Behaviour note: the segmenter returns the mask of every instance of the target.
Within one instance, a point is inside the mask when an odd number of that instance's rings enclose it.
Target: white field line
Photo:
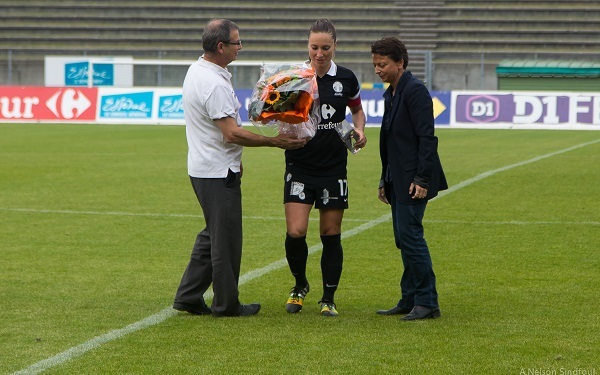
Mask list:
[[[97,348],[106,343],[123,337],[131,333],[156,325],[177,314],[170,306],[157,313],[124,327],[93,338],[79,345],[73,347],[52,357],[43,360],[12,374],[37,374],[82,355],[89,351]],[[528,160],[485,172],[451,187],[438,195],[437,199],[498,173],[529,164],[600,142],[598,139],[537,157]],[[251,271],[241,276],[239,282],[240,286],[250,281],[287,265],[287,260],[283,258],[262,268]],[[361,233],[381,223],[391,220],[391,213],[390,213],[343,232],[342,239],[348,238]],[[311,254],[321,249],[321,244],[310,246],[309,253]],[[212,298],[212,292],[207,292],[206,298]]]
[[[88,211],[66,210],[41,209],[25,208],[4,208],[0,207],[0,211],[7,211],[29,213],[39,213],[62,214],[88,215],[111,216],[121,216],[128,217],[126,216],[139,217],[156,217],[161,218],[165,217],[176,218],[203,218],[203,215],[199,214],[171,214],[149,213],[114,212],[108,211]],[[252,220],[279,221],[285,221],[284,215],[277,217],[247,216],[243,216],[243,219]],[[358,222],[366,222],[369,220],[359,219],[354,219],[348,218],[343,221]],[[318,221],[318,218],[310,218],[311,221]]]
[[[594,221],[526,221],[496,221],[498,222],[490,221],[467,221],[445,220],[424,220],[425,223],[441,224],[482,225],[515,225],[519,226],[536,225],[566,225],[589,226],[596,226],[600,225],[600,222]]]
[[[5,211],[29,213],[71,214],[78,215],[135,216],[139,217],[194,218],[203,218],[201,214],[196,215],[192,214],[169,214],[147,213],[114,212],[106,211],[87,211],[65,210],[38,209],[24,208],[4,208],[0,207],[0,211]],[[445,220],[431,220],[425,219],[425,223],[469,224],[486,225],[593,225],[600,225],[600,222],[588,221],[573,221],[569,222],[565,221],[501,221],[497,222],[483,221],[467,221]],[[285,221],[285,216],[275,217],[247,216],[243,216],[243,220]],[[362,219],[358,219],[344,218],[344,222],[369,222],[368,220]],[[308,219],[312,221],[318,221],[320,218],[315,217]],[[386,218],[391,219],[391,214]]]

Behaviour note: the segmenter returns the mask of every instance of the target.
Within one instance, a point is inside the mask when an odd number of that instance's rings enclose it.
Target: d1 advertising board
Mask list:
[[[452,102],[454,109],[450,125],[464,127],[489,128],[505,128],[509,127],[520,128],[561,129],[598,129],[600,125],[600,93],[589,93],[527,92],[473,92],[453,91],[452,96]]]

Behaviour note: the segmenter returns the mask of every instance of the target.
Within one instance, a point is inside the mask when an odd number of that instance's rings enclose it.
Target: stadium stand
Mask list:
[[[592,0],[575,0],[571,1],[549,0],[506,0],[474,1],[446,0],[438,19],[438,37],[433,60],[437,67],[445,67],[437,70],[434,80],[441,86],[478,89],[490,86],[496,88],[495,68],[499,62],[507,58],[541,60],[549,59],[598,61],[600,54],[600,1]],[[487,85],[480,84],[487,79]]]
[[[351,42],[338,52],[338,58],[352,60],[365,53],[364,45],[383,32],[390,31],[396,34],[398,29],[397,22],[389,13],[389,8],[382,5],[381,1],[347,1],[343,12],[331,5],[319,6],[319,11],[304,12],[310,3],[279,3],[277,8],[272,7],[273,3],[268,1],[199,1],[157,2],[134,0],[106,1],[77,1],[67,0],[50,4],[43,1],[31,1],[3,6],[2,12],[6,17],[2,24],[1,47],[19,50],[52,49],[75,52],[90,51],[112,54],[146,54],[155,57],[158,50],[177,58],[196,57],[201,47],[202,28],[210,18],[226,17],[235,21],[242,29],[245,36],[244,53],[248,59],[280,58],[292,54],[292,58],[303,58],[305,54],[305,41],[308,28],[317,17],[329,17],[334,20],[339,30],[340,41],[345,40]]]
[[[239,60],[305,60],[307,29],[319,17],[331,18],[338,29],[338,47],[336,61],[356,70],[370,70],[370,42],[384,36],[395,35],[405,41],[411,55],[410,69],[422,80],[433,80],[435,89],[453,89],[482,88],[474,85],[484,73],[487,77],[486,86],[494,86],[490,79],[498,62],[505,58],[542,59],[546,57],[563,60],[584,58],[597,61],[600,55],[600,0],[575,0],[568,2],[556,0],[416,1],[347,0],[337,1],[306,0],[301,2],[243,1],[208,1],[180,0],[176,2],[162,2],[146,0],[64,0],[60,2],[0,0],[0,13],[4,16],[0,25],[0,84],[5,84],[7,64],[10,58],[13,84],[41,84],[40,78],[29,72],[37,66],[43,72],[43,55],[132,56],[136,58],[161,59],[195,59],[200,52],[202,28],[209,19],[217,17],[231,18],[242,28],[243,51]],[[435,70],[433,77],[426,69],[426,55],[420,51],[429,51]],[[364,72],[363,78],[377,78]]]
[[[557,1],[523,0],[517,1],[501,0],[483,2],[447,0],[442,14],[439,20],[437,53],[458,52],[471,52],[548,53],[596,55],[600,52],[600,2],[592,0],[584,1]]]

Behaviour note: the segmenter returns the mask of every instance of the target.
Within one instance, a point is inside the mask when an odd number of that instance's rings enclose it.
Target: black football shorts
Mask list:
[[[348,209],[348,185],[347,176],[342,175],[338,176],[320,177],[308,176],[292,172],[286,171],[284,177],[284,203],[293,202],[314,205],[318,209],[334,208],[335,209]]]

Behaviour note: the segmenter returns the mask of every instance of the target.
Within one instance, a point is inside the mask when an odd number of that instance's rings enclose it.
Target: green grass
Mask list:
[[[494,174],[432,201],[426,211],[426,237],[432,252],[443,318],[434,321],[410,322],[374,314],[376,309],[392,307],[398,298],[398,284],[402,266],[393,239],[389,220],[343,240],[346,261],[336,300],[341,315],[335,319],[318,316],[320,289],[319,252],[310,256],[308,273],[313,287],[302,314],[291,316],[284,311],[284,301],[293,281],[286,267],[275,269],[240,286],[241,302],[259,302],[264,306],[257,317],[216,319],[179,314],[160,323],[115,339],[47,370],[49,374],[127,373],[132,374],[336,373],[479,374],[515,374],[532,369],[599,369],[600,318],[596,307],[600,288],[600,256],[598,252],[600,217],[600,133],[591,131],[491,130],[438,129],[441,156],[451,187],[483,173],[589,142],[595,143]],[[0,133],[0,373],[12,373],[161,311],[170,306],[196,234],[204,223],[187,177],[184,127],[1,124]],[[243,274],[283,259],[285,228],[282,200],[283,154],[279,149],[246,148],[244,152],[244,241]],[[388,214],[390,209],[377,200],[379,169],[377,129],[367,129],[368,147],[349,158],[350,209],[346,212],[343,230],[347,231]],[[309,247],[319,243],[316,220],[310,222]]]

